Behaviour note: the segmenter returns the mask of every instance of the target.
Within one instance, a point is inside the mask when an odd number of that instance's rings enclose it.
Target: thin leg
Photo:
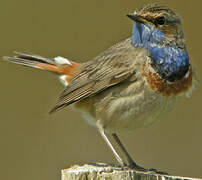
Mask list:
[[[119,155],[114,148],[108,138],[105,134],[103,129],[99,127],[98,126],[98,130],[105,141],[112,151],[115,157],[119,163],[122,167],[125,167],[126,165]]]
[[[155,169],[153,168],[146,169],[142,167],[137,165],[133,160],[123,145],[120,140],[118,136],[114,133],[113,132],[112,136],[116,142],[119,146],[122,151],[125,155],[128,161],[129,165],[130,168],[134,168],[138,170],[148,171],[152,171],[156,173],[163,174],[168,174],[167,172],[163,172]]]
[[[129,165],[129,167],[138,169],[139,170],[145,170],[145,169],[137,165],[131,157],[121,142],[118,136],[114,133],[113,132],[112,136],[122,151],[125,155],[128,161]]]

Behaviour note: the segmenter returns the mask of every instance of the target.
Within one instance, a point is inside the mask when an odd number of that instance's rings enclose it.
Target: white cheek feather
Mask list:
[[[72,65],[70,61],[67,59],[63,57],[59,56],[58,56],[54,58],[54,60],[58,65],[62,65],[67,64],[68,65]]]
[[[59,76],[60,83],[61,82],[65,87],[68,86],[68,83],[66,79],[67,77],[67,75],[63,75]]]

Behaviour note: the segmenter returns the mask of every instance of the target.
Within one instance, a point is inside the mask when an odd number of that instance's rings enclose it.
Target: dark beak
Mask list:
[[[145,19],[140,16],[136,14],[127,14],[127,18],[128,17],[134,21],[137,22],[141,23],[145,23]]]

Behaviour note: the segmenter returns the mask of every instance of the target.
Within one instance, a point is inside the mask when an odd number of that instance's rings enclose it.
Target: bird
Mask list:
[[[51,109],[50,113],[53,113],[70,105],[77,110],[88,123],[96,128],[112,152],[121,167],[127,167],[142,170],[146,169],[137,164],[130,155],[122,143],[117,134],[121,132],[130,132],[135,131],[140,128],[146,127],[158,121],[169,110],[173,108],[178,99],[184,96],[190,97],[197,84],[196,71],[188,54],[182,28],[181,18],[172,10],[164,5],[154,3],[144,5],[136,9],[133,13],[127,14],[127,17],[133,21],[132,35],[128,38],[118,43],[107,49],[91,60],[83,63],[76,62],[60,56],[52,58],[47,58],[39,55],[21,52],[15,52],[16,56],[5,56],[4,59],[13,63],[49,71],[57,75],[66,88],[61,92],[55,106]],[[112,142],[116,143],[116,149]]]

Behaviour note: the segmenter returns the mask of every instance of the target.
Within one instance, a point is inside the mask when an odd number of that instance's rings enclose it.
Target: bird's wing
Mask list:
[[[125,80],[133,74],[135,73],[132,65],[134,60],[134,58],[129,56],[130,52],[135,49],[132,47],[129,39],[116,45],[105,51],[93,60],[83,64],[79,73],[75,76],[71,82],[63,91],[60,95],[57,103],[54,108],[50,112],[50,113],[54,112],[75,102],[90,96],[92,96],[100,92],[109,87],[119,83]]]

